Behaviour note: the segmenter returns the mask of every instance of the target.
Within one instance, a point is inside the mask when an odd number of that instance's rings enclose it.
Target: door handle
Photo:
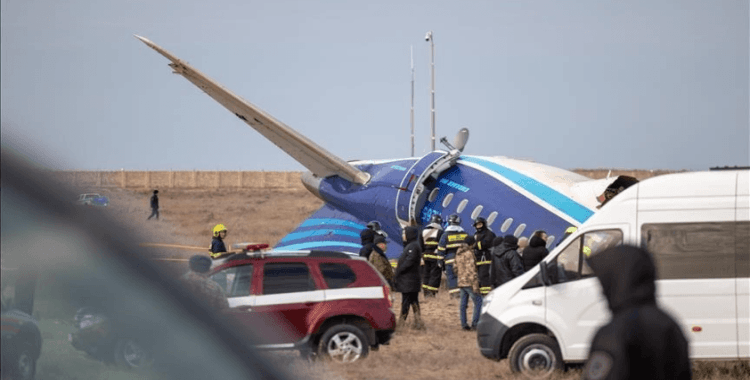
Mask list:
[[[534,300],[533,299],[532,304],[538,306],[542,305],[542,301],[540,300]]]

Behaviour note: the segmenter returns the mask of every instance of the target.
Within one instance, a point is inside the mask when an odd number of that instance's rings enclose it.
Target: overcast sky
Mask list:
[[[750,66],[748,60],[750,25],[748,0],[602,1],[395,1],[245,0],[231,1],[162,1],[0,0],[2,141],[41,155],[48,166],[67,169],[200,170],[305,170],[302,166],[180,76],[171,74],[167,60],[133,37],[133,33],[145,36],[345,160],[398,158],[410,156],[411,46],[416,74],[415,108],[417,156],[429,150],[429,46],[424,33],[434,30],[437,136],[452,136],[463,126],[471,131],[465,154],[523,158],[563,168],[706,169],[712,166],[750,165]]]

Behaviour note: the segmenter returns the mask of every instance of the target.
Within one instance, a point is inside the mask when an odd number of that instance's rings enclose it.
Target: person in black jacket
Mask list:
[[[513,235],[509,235],[505,238],[500,238],[502,242],[508,241],[508,244],[499,244],[492,248],[490,274],[489,272],[492,289],[496,288],[516,277],[524,273],[524,268],[520,257],[516,249],[513,248],[516,244],[517,239]]]
[[[491,255],[490,251],[492,247],[492,243],[496,236],[487,226],[487,222],[485,218],[481,217],[477,217],[474,221],[473,225],[476,230],[474,236],[475,241],[474,252],[480,286],[481,295],[487,295],[492,288],[490,277]]]
[[[359,255],[369,260],[369,256],[373,249],[374,244],[374,240],[376,233],[375,231],[369,228],[364,228],[360,233],[362,247],[359,252]]]
[[[642,249],[629,246],[617,246],[603,251],[587,259],[588,263],[601,283],[603,293],[613,314],[611,321],[597,331],[591,344],[588,359],[583,371],[582,379],[691,379],[691,363],[689,359],[689,347],[679,325],[666,313],[657,306],[655,295],[656,268],[650,254]]]
[[[402,301],[400,319],[401,323],[405,323],[408,316],[410,305],[412,308],[415,316],[414,327],[420,329],[424,327],[421,317],[421,313],[418,298],[421,287],[421,280],[419,272],[421,257],[421,246],[419,236],[419,228],[412,226],[407,226],[402,233],[402,237],[404,244],[404,249],[398,261],[394,275],[395,289],[402,293]]]
[[[539,264],[542,260],[549,252],[546,246],[546,240],[547,234],[543,231],[536,231],[531,238],[527,247],[523,249],[522,259],[525,272]]]
[[[151,198],[150,199],[150,204],[152,211],[151,215],[146,219],[149,220],[153,217],[155,216],[158,221],[159,217],[159,207],[158,190],[153,190],[153,194]]]

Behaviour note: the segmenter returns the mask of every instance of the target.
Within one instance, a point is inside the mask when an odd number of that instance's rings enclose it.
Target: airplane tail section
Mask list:
[[[369,174],[356,168],[270,115],[256,106],[236,95],[199,71],[146,38],[136,35],[134,36],[172,62],[169,66],[173,69],[175,73],[180,74],[261,134],[291,156],[318,177],[327,177],[336,175],[353,183],[364,184],[368,182],[370,178]]]

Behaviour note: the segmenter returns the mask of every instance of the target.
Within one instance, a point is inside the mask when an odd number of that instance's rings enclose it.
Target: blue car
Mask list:
[[[97,193],[86,193],[84,194],[80,194],[77,203],[80,205],[99,206],[104,207],[108,206],[109,202],[108,197],[101,195]]]

